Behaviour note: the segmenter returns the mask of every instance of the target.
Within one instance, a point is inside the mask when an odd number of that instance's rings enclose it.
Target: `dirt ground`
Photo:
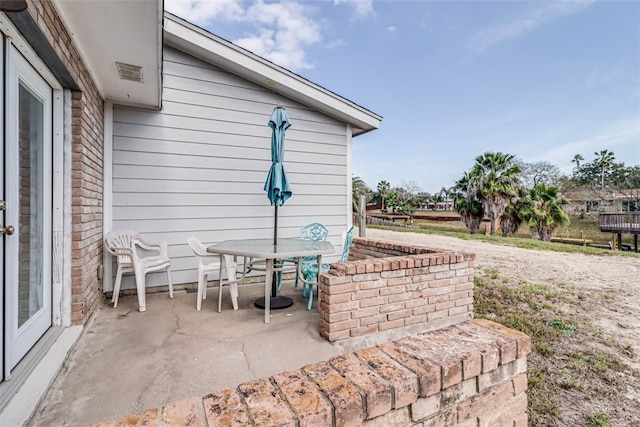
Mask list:
[[[544,327],[564,322],[575,329],[543,343],[534,338],[534,350],[529,358],[530,412],[530,425],[551,426],[640,426],[640,257],[615,255],[589,255],[524,249],[444,236],[373,229],[366,229],[366,238],[410,243],[440,249],[470,252],[476,254],[476,276],[480,282],[488,285],[476,289],[476,300],[481,295],[517,304],[511,313],[534,317]],[[517,295],[523,289],[544,289],[544,292],[534,292],[537,299],[509,299],[508,295]],[[523,329],[537,327],[523,323]]]

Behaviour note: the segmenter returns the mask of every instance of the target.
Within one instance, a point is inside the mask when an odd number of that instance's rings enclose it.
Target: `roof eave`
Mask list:
[[[160,108],[162,97],[162,46],[163,0],[120,2],[116,6],[114,2],[102,1],[85,1],[55,0],[53,4],[57,8],[59,15],[76,45],[99,92],[103,98],[114,103],[149,108]],[[142,82],[127,80],[119,77],[116,62],[140,67],[142,71]]]

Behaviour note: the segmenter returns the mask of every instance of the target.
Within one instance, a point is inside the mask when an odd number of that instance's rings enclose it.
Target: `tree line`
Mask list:
[[[570,176],[562,175],[558,167],[548,162],[525,163],[512,155],[499,152],[486,152],[475,158],[475,164],[451,187],[442,189],[434,194],[424,193],[414,181],[402,182],[401,186],[394,187],[386,180],[378,182],[377,191],[373,191],[358,177],[353,177],[354,211],[360,194],[366,195],[368,202],[380,203],[383,210],[409,215],[412,220],[416,210],[432,206],[445,208],[452,207],[458,214],[471,233],[478,232],[483,218],[487,217],[490,224],[490,233],[494,236],[499,228],[503,237],[514,235],[522,224],[526,222],[531,230],[531,237],[540,240],[550,240],[555,228],[569,224],[569,218],[563,207],[570,203],[562,192],[580,190],[616,190],[624,194],[633,202],[627,206],[640,208],[640,165],[628,167],[621,162],[616,162],[614,153],[607,149],[594,153],[595,157],[590,163],[579,153],[571,159],[575,166]]]

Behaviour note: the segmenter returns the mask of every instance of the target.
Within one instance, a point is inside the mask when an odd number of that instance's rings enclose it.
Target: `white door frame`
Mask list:
[[[51,283],[52,199],[52,105],[53,91],[49,85],[13,46],[8,46],[5,67],[5,147],[3,172],[5,176],[6,224],[14,227],[14,234],[4,236],[4,279],[5,305],[4,309],[5,341],[4,349],[5,371],[11,370],[52,325]],[[29,301],[27,317],[19,323],[19,313],[27,309],[19,309],[21,298],[19,294],[20,273],[25,268],[28,272]],[[21,203],[24,183],[21,168],[27,166],[26,184],[33,186],[25,196],[27,201],[35,202],[26,214]],[[22,93],[33,102],[26,112],[31,127],[21,130],[21,120],[25,118],[25,111],[21,111]],[[31,134],[26,137],[37,144],[27,146],[24,153],[20,142],[23,138],[22,132]],[[20,253],[28,253],[27,265],[20,264]],[[39,106],[35,111],[31,105]]]
[[[34,69],[52,87],[52,133],[51,137],[52,151],[52,196],[51,237],[51,275],[52,325],[66,327],[71,326],[71,169],[71,98],[69,90],[64,90],[48,68],[10,22],[0,12],[0,22],[2,29],[0,40],[3,46],[0,50],[0,65],[4,65],[9,57],[10,46],[14,46]],[[0,380],[11,377],[7,356],[0,370]],[[5,335],[5,326],[0,329],[0,343],[2,343],[2,353],[6,353],[8,339]],[[0,291],[0,317],[5,318],[6,302]],[[4,118],[4,102],[0,102],[0,118]],[[3,83],[7,78],[0,70],[0,78]],[[3,84],[0,87],[0,101],[5,99],[1,88]],[[0,254],[4,260],[3,245],[0,245]],[[5,135],[5,131],[0,124],[0,134]],[[0,274],[5,275],[4,271],[0,267]],[[0,177],[0,185],[5,177]]]

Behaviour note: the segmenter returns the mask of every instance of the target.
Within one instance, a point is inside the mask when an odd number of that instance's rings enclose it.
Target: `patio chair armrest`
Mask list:
[[[132,241],[132,246],[138,246],[143,249],[149,251],[157,251],[161,257],[167,257],[168,253],[168,246],[166,242],[157,243],[146,241],[139,237],[135,237]]]
[[[133,254],[133,250],[130,248],[118,248],[120,247],[112,248],[107,246],[107,250],[111,255],[115,257],[122,256],[130,256]]]
[[[321,273],[325,273],[329,271],[331,263],[322,263],[321,267],[319,270],[317,261],[313,260],[315,261],[302,261],[301,266],[301,270],[303,274],[307,274],[309,272]]]
[[[110,245],[106,244],[104,246],[109,254],[113,256],[118,256],[119,254],[119,249],[117,248],[112,248]]]

